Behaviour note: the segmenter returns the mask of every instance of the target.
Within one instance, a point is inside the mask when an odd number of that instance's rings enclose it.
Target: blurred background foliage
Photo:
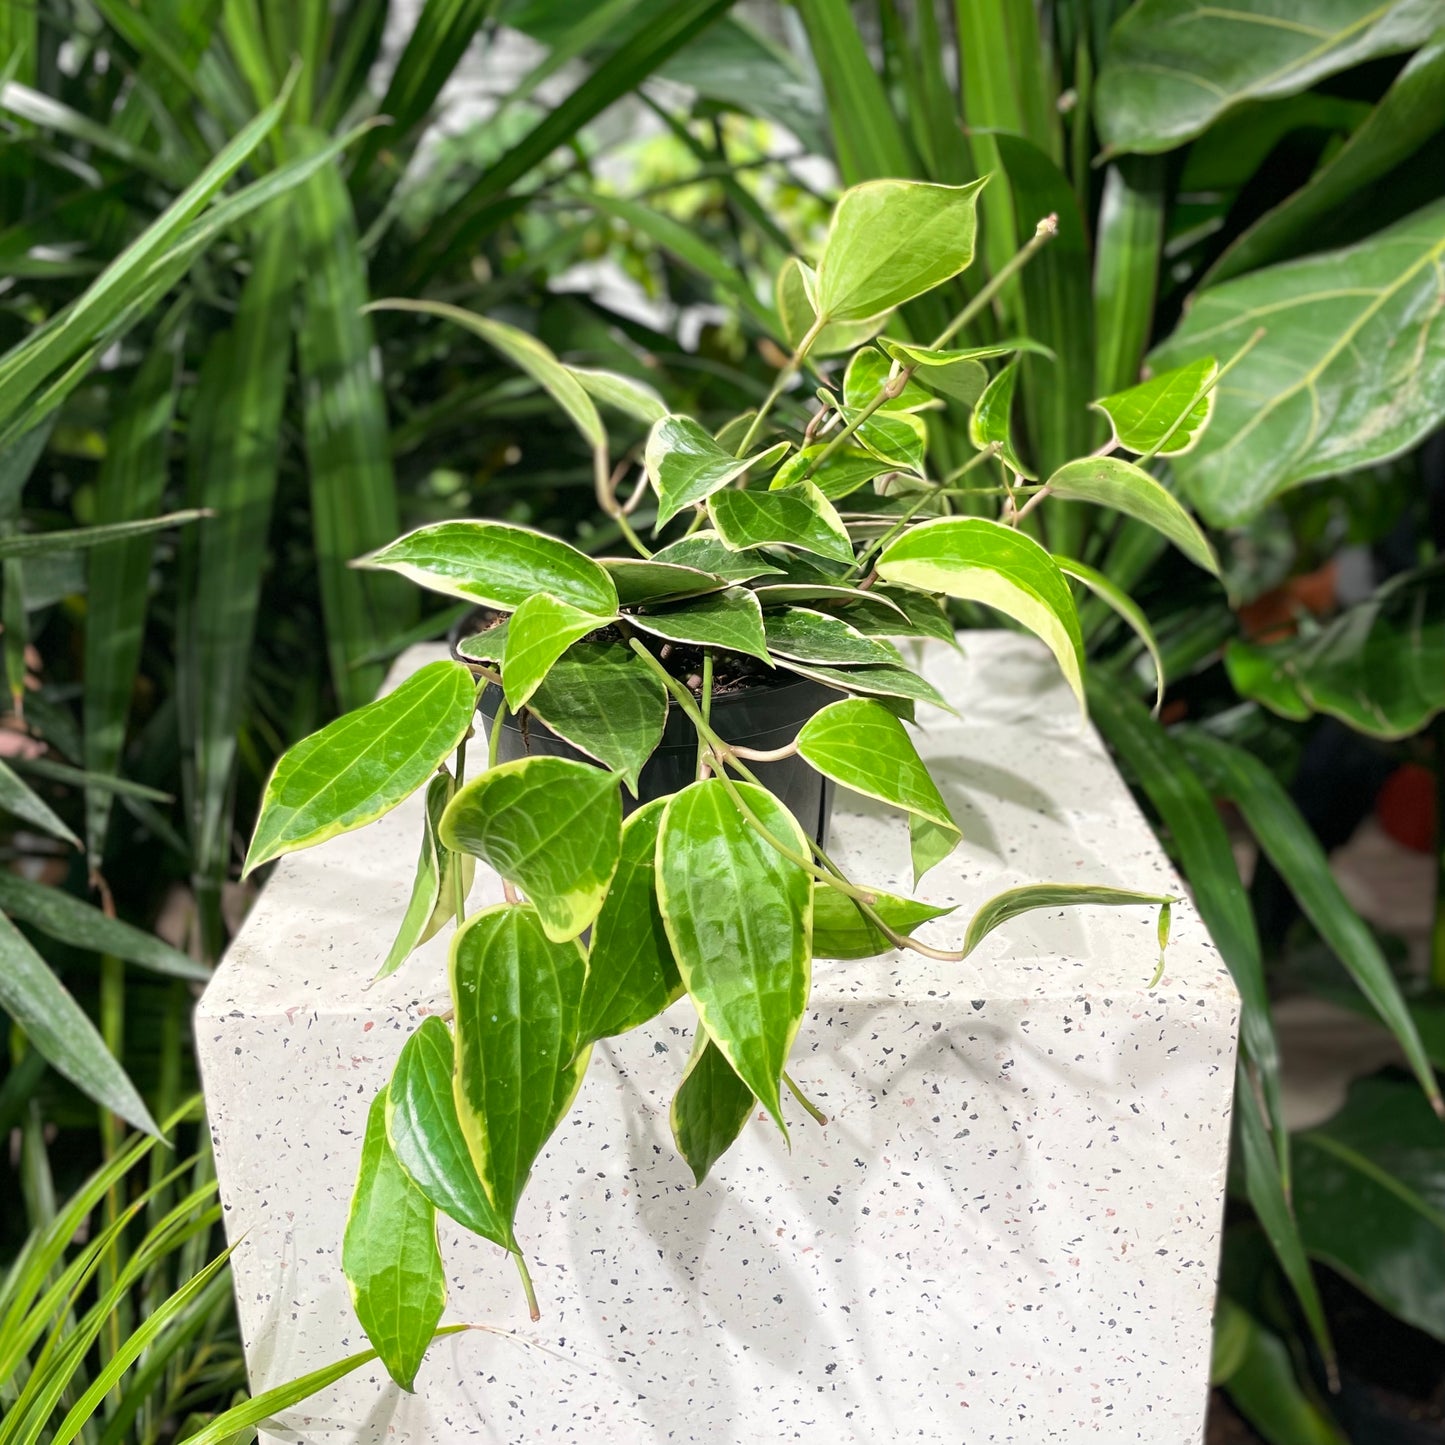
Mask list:
[[[931,335],[1045,213],[1059,214],[1060,236],[977,323],[974,340],[1027,332],[1058,355],[1025,362],[1016,425],[1026,457],[1044,467],[1104,439],[1090,400],[1132,383],[1150,359],[1252,348],[1227,379],[1205,444],[1161,473],[1216,529],[1228,590],[1171,556],[1142,528],[1063,508],[1048,545],[1100,567],[1142,602],[1160,639],[1169,687],[1160,720],[1149,717],[1149,660],[1102,606],[1085,610],[1096,677],[1094,716],[1186,876],[1246,1000],[1236,1142],[1216,1355],[1218,1439],[1310,1442],[1435,1439],[1445,1407],[1445,1140],[1433,1070],[1445,1061],[1445,942],[1438,799],[1445,682],[1445,330],[1445,35],[1428,5],[1341,3],[1317,26],[1279,26],[1260,0],[1238,0],[1244,21],[1175,0],[797,0],[791,4],[690,0],[340,0],[298,7],[267,0],[12,0],[0,10],[0,601],[10,713],[0,736],[6,870],[0,874],[0,1006],[10,1018],[0,1090],[0,1263],[43,1238],[95,1168],[107,1182],[80,1217],[110,1240],[91,1288],[106,1291],[138,1252],[181,1289],[220,1247],[209,1214],[177,1249],[146,1252],[169,1152],[127,1172],[122,1118],[141,1128],[180,1109],[196,1084],[187,1033],[194,994],[246,910],[238,854],[271,762],[287,744],[373,692],[390,657],[453,620],[347,560],[418,523],[452,514],[507,517],[608,548],[585,453],[542,395],[463,330],[361,309],[372,298],[427,295],[528,327],[568,361],[631,373],[717,427],[758,402],[788,349],[763,280],[789,253],[814,254],[838,186],[890,174],[958,183],[987,172],[980,261],[947,297],[908,309],[906,327]],[[138,1355],[139,1396],[105,1386],[85,1439],[166,1441],[229,1404],[243,1384],[222,1268]],[[1375,1021],[1397,1065],[1356,1083],[1338,1114],[1289,1129],[1276,1023],[1308,996]],[[1364,920],[1326,862],[1372,814],[1416,856],[1423,927],[1403,939]],[[100,1381],[166,1294],[159,1276],[76,1355]],[[965,458],[964,414],[930,412],[934,456]],[[23,1390],[34,1352],[0,1348],[0,1408]]]

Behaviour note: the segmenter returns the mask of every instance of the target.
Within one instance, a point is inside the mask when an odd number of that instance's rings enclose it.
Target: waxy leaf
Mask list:
[[[1106,576],[1086,564],[1054,554],[1054,560],[1065,575],[1081,583],[1116,613],[1135,633],[1150,655],[1156,683],[1155,715],[1162,707],[1167,679],[1163,660],[1158,643],[1146,614],[1127,594]]]
[[[414,1390],[416,1374],[439,1323],[445,1303],[445,1280],[435,1226],[435,1210],[398,1163],[388,1142],[386,1128],[387,1093],[385,1089],[374,1098],[368,1114],[359,1173],[352,1196],[343,1243],[342,1265],[357,1316],[392,1379],[407,1392]]]
[[[870,696],[927,702],[953,714],[957,711],[934,686],[905,666],[890,664],[843,668],[822,664],[780,660],[780,666],[842,691]]]
[[[687,1066],[670,1110],[670,1123],[678,1150],[691,1169],[698,1185],[741,1133],[757,1103],[751,1090],[739,1077],[699,1023]]]
[[[798,751],[818,772],[855,791],[924,818],[945,829],[958,830],[946,804],[900,721],[879,703],[865,698],[848,698],[822,708],[803,727],[797,737]]]
[[[1219,368],[1213,357],[1206,357],[1156,375],[1144,382],[1096,401],[1093,406],[1108,416],[1116,441],[1127,450],[1142,455],[1176,456],[1194,449],[1213,412],[1213,389],[1200,393],[1213,382]]]
[[[843,402],[845,407],[860,409],[868,405],[890,380],[893,372],[893,360],[878,350],[870,347],[858,350],[850,360],[844,377]],[[934,398],[911,378],[898,396],[884,400],[881,411],[914,412],[937,407]]]
[[[0,810],[78,849],[82,847],[80,840],[55,812],[20,779],[8,765],[0,760]]]
[[[545,593],[539,592],[524,600],[509,620],[503,679],[504,692],[509,706],[515,711],[520,710],[534,693],[559,657],[575,642],[616,620],[616,614],[601,616],[576,608]]]
[[[563,655],[530,699],[529,709],[557,734],[622,777],[630,792],[637,794],[640,771],[660,742],[667,716],[668,695],[659,677],[629,649],[606,643],[577,643]]]
[[[430,1204],[471,1231],[509,1249],[510,1227],[498,1219],[483,1188],[460,1126],[454,1090],[456,1055],[451,1031],[442,1019],[434,1015],[425,1019],[401,1048],[386,1095],[386,1133],[398,1163]]]
[[[622,607],[680,599],[721,590],[729,580],[696,567],[643,558],[605,558],[600,561],[614,581]]]
[[[594,928],[581,1007],[579,1047],[629,1030],[655,1017],[684,993],[656,896],[655,874],[658,833],[667,799],[657,798],[637,810],[624,823],[620,861],[614,880]]]
[[[499,904],[475,914],[457,934],[451,948],[450,979],[456,1031],[455,1104],[463,1136],[492,1208],[506,1227],[509,1247],[515,1248],[514,1214],[536,1158],[573,1099],[587,1053],[578,1051],[579,1012],[586,967],[580,944],[549,939],[534,908],[524,905]]]
[[[890,951],[895,945],[860,910],[853,900],[825,883],[814,884],[814,921],[813,942],[814,958],[848,960],[877,956]],[[918,925],[953,912],[956,905],[933,905],[869,889],[874,895],[872,906],[888,925],[900,934],[907,935]]]
[[[859,421],[854,437],[862,448],[890,467],[922,475],[927,442],[926,424],[921,417],[908,412],[891,412],[884,408]],[[846,424],[860,418],[862,408],[843,406],[840,413]]]
[[[616,777],[577,760],[538,755],[493,767],[460,789],[445,810],[439,831],[443,843],[450,848],[476,854],[525,892],[534,905],[549,939],[560,942],[574,938],[594,922],[618,862],[621,832],[621,807]]]
[[[1020,369],[1019,362],[1013,362],[1000,371],[985,388],[969,420],[969,436],[976,447],[983,448],[991,444],[997,446],[997,455],[1018,476],[1034,480],[1036,474],[1025,467],[1017,455],[1012,442],[1011,420],[1013,401]]]
[[[475,685],[469,670],[460,662],[441,660],[425,665],[390,693],[345,715],[289,749],[277,763],[266,787],[243,874],[282,854],[310,847],[380,818],[422,785],[453,751],[473,724]]]
[[[971,406],[977,402],[988,383],[988,372],[981,363],[985,359],[1022,352],[1037,354],[1053,359],[1054,354],[1049,348],[1026,338],[1015,338],[990,345],[970,348],[934,348],[883,338],[877,344],[893,359],[915,368],[914,380],[931,390]]]
[[[960,840],[960,834],[953,827],[945,827],[917,814],[909,814],[910,855],[916,889],[926,874],[950,856]]]
[[[900,590],[895,596],[887,596],[875,587],[867,597],[853,602],[840,614],[866,635],[884,637],[916,636],[935,639],[957,646],[955,628],[944,607],[938,600],[920,593]]]
[[[1200,527],[1171,493],[1142,468],[1116,457],[1086,457],[1067,463],[1048,478],[1049,495],[1111,507],[1142,522],[1163,534],[1195,564],[1217,576],[1220,569],[1215,551]]]
[[[1016,530],[986,519],[950,517],[922,523],[890,544],[878,558],[877,570],[882,579],[995,607],[1035,633],[1049,646],[1082,707],[1084,652],[1077,612],[1068,584],[1048,553],[1034,541]]]
[[[1168,895],[1158,895],[1096,885],[1051,883],[1019,886],[998,894],[980,907],[970,922],[963,945],[965,955],[971,953],[990,932],[1017,916],[1030,911],[1084,905],[1110,906],[1149,905],[1164,906],[1178,900]]]
[[[694,568],[730,582],[745,582],[758,577],[783,574],[783,570],[760,553],[747,551],[740,552],[728,547],[713,532],[701,532],[690,537],[683,538],[656,552],[651,561]],[[781,471],[794,463],[791,458]]]
[[[769,663],[760,605],[753,591],[731,586],[724,591],[699,598],[671,611],[629,614],[628,622],[638,629],[670,641],[717,647],[753,656]]]
[[[1439,398],[1445,387],[1445,328],[1439,327],[1439,261],[1445,242],[1445,201],[1438,201],[1357,245],[1274,266],[1210,288],[1198,296],[1173,336],[1151,357],[1153,365],[1166,367],[1192,360],[1205,350],[1220,356],[1238,353],[1262,327],[1264,334],[1217,386],[1213,421],[1197,446],[1172,464],[1182,489],[1202,515],[1218,527],[1242,524],[1283,491],[1311,480],[1346,473],[1395,456],[1414,445],[1439,424]]]
[[[785,338],[791,348],[796,348],[816,321],[816,313],[808,291],[816,286],[816,274],[796,257],[789,257],[779,270],[776,283],[776,303]],[[886,323],[888,312],[856,322],[832,322],[824,326],[810,347],[811,354],[821,357],[847,352],[864,343]]]
[[[777,658],[837,665],[902,664],[902,658],[893,646],[869,637],[838,616],[798,607],[790,607],[781,611],[768,613],[764,619],[768,650]]]
[[[471,331],[499,351],[512,363],[532,377],[562,407],[589,445],[595,449],[605,449],[607,445],[606,431],[589,394],[589,388],[538,339],[525,331],[449,304],[434,301],[390,299],[373,303],[368,309],[408,311],[428,314],[452,321]]]
[[[723,781],[715,778],[692,784],[668,800],[657,842],[657,893],[677,967],[702,1023],[724,1058],[786,1133],[780,1099],[780,1079],[807,1003],[811,973],[812,889],[810,874],[780,853],[749,824]],[[809,844],[793,815],[765,789],[737,783],[743,803],[770,837],[801,856],[809,856]]]
[[[595,401],[621,412],[649,426],[668,414],[666,404],[653,388],[631,377],[605,370],[571,366],[566,369]]]
[[[450,773],[442,770],[427,787],[423,835],[412,893],[396,937],[376,976],[381,979],[391,974],[424,942],[434,936],[454,914],[454,902],[457,882],[455,870],[460,870],[462,897],[466,896],[473,880],[475,861],[470,855],[459,855],[441,846],[437,835],[441,817],[455,790],[455,782]]]
[[[619,605],[615,585],[599,563],[562,541],[522,527],[482,520],[457,520],[421,527],[362,559],[355,565],[396,571],[427,589],[510,612],[535,592],[544,592],[577,608],[599,615],[611,615]]]
[[[683,508],[701,502],[745,473],[764,453],[738,459],[726,450],[693,418],[669,414],[655,423],[649,435],[644,454],[646,473],[658,498],[657,527],[662,527]]]
[[[811,482],[802,482],[779,491],[726,490],[715,495],[708,504],[714,526],[725,544],[737,551],[764,545],[778,545],[798,549],[843,562],[853,561],[852,543],[833,506]]]
[[[504,664],[505,650],[510,618],[505,616],[482,631],[466,635],[459,640],[456,651],[463,657],[485,663]]]
[[[966,269],[973,260],[977,199],[983,179],[957,187],[902,180],[874,180],[847,189],[835,207],[817,273],[814,300],[816,312],[830,322],[860,320],[878,315],[930,290]]]
[[[790,457],[776,472],[770,484],[770,489],[779,490],[810,479],[824,497],[834,500],[851,495],[879,475],[889,470],[889,464],[861,447],[843,446],[819,463],[827,448],[827,443],[815,443],[804,448]]]

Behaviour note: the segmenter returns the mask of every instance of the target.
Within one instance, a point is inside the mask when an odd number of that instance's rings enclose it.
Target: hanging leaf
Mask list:
[[[783,570],[760,553],[747,551],[739,552],[726,546],[714,533],[705,531],[679,540],[656,552],[651,561],[694,568],[730,582],[745,582],[762,576],[783,575]],[[786,467],[793,463],[791,458]]]
[[[506,611],[512,611],[535,592],[544,592],[581,610],[610,616],[618,606],[616,587],[602,565],[566,543],[541,533],[504,523],[462,519],[422,527],[358,561],[356,565],[395,571],[428,589]]]
[[[22,559],[65,555],[99,546],[142,536],[208,517],[210,513],[203,509],[186,509],[154,517],[89,527],[53,530],[48,532],[18,533],[0,538],[0,559]]]
[[[757,1104],[752,1092],[739,1077],[699,1023],[688,1063],[670,1110],[671,1129],[679,1152],[692,1170],[696,1183],[700,1186],[715,1163],[737,1139]]]
[[[445,847],[476,854],[528,895],[550,940],[560,942],[573,939],[595,920],[619,860],[622,809],[615,776],[576,760],[540,755],[493,767],[460,789],[446,809],[438,832]]]
[[[853,560],[852,543],[833,506],[811,482],[805,481],[778,491],[726,490],[715,495],[708,504],[714,525],[724,544],[738,551],[765,545],[786,546],[845,563]]]
[[[863,448],[845,445],[823,458],[829,447],[824,443],[816,443],[805,447],[787,459],[775,474],[770,484],[770,490],[779,490],[799,484],[810,479],[824,497],[834,500],[850,495],[875,477],[889,470],[890,464]]]
[[[890,951],[895,945],[859,909],[854,900],[821,882],[814,883],[814,920],[813,943],[814,957],[819,959],[850,960],[876,956]],[[874,894],[872,907],[892,929],[906,936],[920,924],[953,912],[957,905],[937,906],[869,889]]]
[[[974,445],[981,449],[990,445],[996,446],[998,455],[1014,474],[1032,480],[1037,475],[1025,467],[1015,451],[1012,440],[1011,419],[1013,401],[1020,369],[1019,362],[1012,362],[997,374],[982,393],[969,420],[969,436]]]
[[[277,763],[266,787],[242,876],[279,855],[310,847],[380,818],[421,786],[455,749],[472,724],[475,692],[471,674],[463,663],[441,659],[423,666],[392,692],[340,718],[286,751]]]
[[[966,269],[973,260],[977,196],[985,181],[974,181],[958,187],[901,180],[875,180],[845,190],[834,210],[817,273],[814,301],[816,311],[830,322],[862,320],[892,309],[936,287]]]
[[[621,776],[628,790],[637,796],[641,770],[660,742],[667,717],[668,694],[659,677],[635,654],[614,644],[579,643],[568,649],[530,699],[529,709],[558,735]]]
[[[800,607],[790,607],[766,614],[764,623],[769,653],[779,658],[836,665],[903,664],[902,657],[892,645],[869,637],[838,616]]]
[[[556,661],[572,644],[616,620],[616,613],[600,616],[574,607],[541,591],[523,600],[509,621],[503,682],[507,703],[515,711],[520,710],[541,684]]]
[[[689,417],[669,415],[656,422],[649,434],[644,454],[646,474],[658,498],[657,528],[661,528],[684,508],[701,502],[745,473],[765,454],[760,452],[744,458],[736,457],[726,450],[698,423]]]
[[[397,1162],[431,1205],[473,1232],[507,1249],[510,1229],[498,1220],[479,1178],[460,1125],[453,1083],[456,1067],[456,1054],[451,1031],[442,1019],[434,1015],[425,1019],[401,1048],[386,1095],[386,1133]]]
[[[1170,896],[1085,884],[1042,883],[1013,888],[996,895],[980,907],[970,921],[963,946],[964,955],[971,954],[989,933],[1017,916],[1030,911],[1088,905],[1115,907],[1146,904],[1164,907],[1178,900]]]
[[[667,414],[666,404],[653,388],[631,377],[609,371],[572,366],[567,368],[571,375],[589,394],[593,400],[631,417],[649,427]]]
[[[724,591],[699,598],[671,611],[629,614],[628,623],[638,629],[669,641],[716,647],[753,656],[769,663],[760,605],[756,595],[748,589],[731,587]]]
[[[642,806],[625,821],[618,869],[594,928],[582,1001],[579,1047],[625,1032],[646,1022],[681,997],[684,991],[657,901],[655,879],[658,834],[667,798],[658,798]]]
[[[1203,357],[1193,362],[1161,373],[1137,385],[1095,401],[1093,407],[1108,416],[1116,442],[1125,449],[1140,455],[1177,456],[1194,449],[1213,414],[1213,389],[1203,392],[1214,381],[1219,369],[1214,357]]]
[[[1128,594],[1097,570],[1075,560],[1053,554],[1056,563],[1065,575],[1080,582],[1099,598],[1131,628],[1149,653],[1155,674],[1156,694],[1153,712],[1157,715],[1163,704],[1166,682],[1165,666],[1157,641],[1147,616]]]
[[[985,519],[949,517],[923,523],[896,539],[878,556],[877,571],[884,580],[997,608],[1039,636],[1049,647],[1083,707],[1084,650],[1076,609],[1066,581],[1048,553],[1030,538],[1013,529]]]
[[[445,1279],[436,1234],[434,1209],[401,1168],[388,1144],[385,1120],[388,1092],[381,1090],[370,1106],[362,1149],[361,1165],[352,1197],[343,1243],[342,1265],[357,1316],[393,1380],[405,1391],[414,1391],[416,1374],[438,1325],[445,1303]]]
[[[1196,522],[1170,492],[1140,467],[1115,457],[1089,457],[1070,462],[1051,475],[1047,483],[1051,496],[1094,503],[1112,508],[1159,531],[1197,565],[1217,576],[1220,568],[1214,549]]]
[[[450,974],[456,1031],[455,1100],[463,1137],[497,1218],[505,1224],[509,1247],[515,1248],[514,1227],[516,1209],[537,1156],[572,1101],[587,1055],[578,1053],[579,1008],[587,963],[579,943],[550,940],[534,907],[499,904],[474,915],[453,939]]]
[[[787,1134],[780,1098],[780,1078],[807,1003],[811,971],[812,885],[808,872],[783,856],[747,822],[722,779],[694,783],[668,800],[657,845],[659,903],[678,969],[704,1027],[727,1062]],[[793,815],[766,790],[741,782],[737,791],[759,826],[796,853],[807,857],[810,845]]]

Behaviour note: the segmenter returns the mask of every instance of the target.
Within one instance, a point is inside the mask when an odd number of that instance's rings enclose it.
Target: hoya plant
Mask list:
[[[538,1311],[516,1225],[531,1166],[575,1098],[593,1043],[641,1025],[686,996],[696,1014],[694,1045],[670,1108],[676,1146],[700,1182],[760,1107],[786,1135],[785,1095],[820,1120],[786,1070],[807,1007],[813,958],[857,959],[895,948],[960,961],[997,925],[1030,908],[1090,903],[1159,905],[1163,948],[1170,898],[1106,887],[1044,882],[1007,891],[981,907],[952,949],[913,933],[949,911],[845,876],[827,852],[827,801],[835,785],[889,804],[906,817],[915,884],[959,844],[960,828],[909,735],[917,706],[951,707],[914,664],[925,642],[954,643],[950,601],[981,605],[1043,640],[1083,707],[1083,649],[1074,587],[1087,589],[1153,642],[1132,601],[1082,560],[1052,555],[1033,537],[1038,509],[1057,500],[1108,506],[1155,527],[1192,559],[1216,571],[1211,545],[1175,497],[1135,461],[1186,450],[1206,426],[1218,367],[1201,359],[1097,403],[1112,424],[1112,442],[1040,479],[1014,447],[1009,417],[1024,339],[962,350],[950,342],[1054,233],[1052,217],[937,337],[913,340],[900,307],[965,270],[973,259],[978,182],[963,187],[881,180],[842,195],[816,267],[791,259],[776,280],[776,326],[791,355],[763,405],[713,434],[631,378],[566,366],[529,334],[439,303],[381,303],[443,316],[471,328],[530,375],[566,412],[594,450],[598,502],[631,554],[593,558],[556,537],[493,520],[458,520],[422,527],[359,561],[476,605],[475,628],[385,696],[341,718],[284,754],[267,786],[246,869],[363,825],[425,788],[424,828],[414,889],[382,974],[449,925],[451,1012],[427,1018],[403,1046],[389,1084],[371,1104],[343,1261],[360,1319],[395,1379],[408,1389],[443,1308],[444,1279],[434,1223],[437,1209],[514,1254],[534,1317]],[[974,455],[944,476],[928,466],[929,413],[966,408]],[[614,466],[599,405],[643,417],[652,427],[640,465]],[[808,377],[819,403],[800,435],[778,429],[772,403]],[[469,914],[466,899],[478,858],[502,878],[504,901]],[[479,712],[486,724],[485,762],[468,746]]]

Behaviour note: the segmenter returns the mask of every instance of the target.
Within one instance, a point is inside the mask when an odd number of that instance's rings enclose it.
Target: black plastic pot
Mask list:
[[[770,751],[791,742],[809,717],[844,694],[806,679],[792,679],[714,695],[709,719],[719,735],[729,743]],[[748,763],[749,769],[792,813],[821,846],[825,846],[835,787],[796,755],[779,761]],[[636,801],[623,789],[624,815],[649,801],[681,790],[696,776],[697,738],[691,722],[677,706],[671,705],[660,744],[641,771]],[[506,717],[498,752],[499,761],[511,761],[539,754],[594,762],[525,710],[522,715]],[[479,707],[490,728],[502,695],[496,686],[488,686]]]

